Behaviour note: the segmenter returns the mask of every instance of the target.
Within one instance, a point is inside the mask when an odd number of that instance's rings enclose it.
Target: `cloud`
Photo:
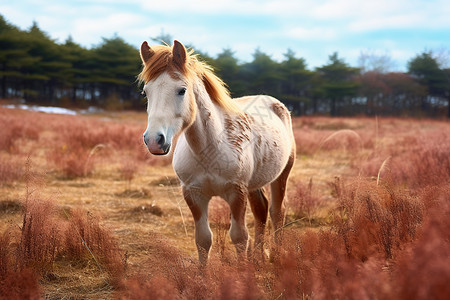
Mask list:
[[[315,19],[326,24],[333,24],[333,21],[338,21],[343,27],[351,32],[364,32],[387,29],[400,29],[407,28],[412,29],[437,28],[450,28],[450,3],[446,0],[398,0],[394,1],[390,0],[364,1],[354,0],[332,0],[323,2],[312,9],[311,16]]]
[[[335,40],[339,37],[339,33],[336,29],[328,27],[309,27],[311,28],[303,27],[295,27],[287,30],[285,35],[290,38],[307,41],[316,40],[314,41],[326,40],[330,41],[331,40]]]
[[[120,31],[123,29],[137,27],[139,23],[144,23],[145,19],[143,16],[141,16],[129,13],[117,13],[104,16],[100,16],[96,18],[89,17],[87,18],[79,18],[74,21],[74,33],[82,35],[83,34],[98,35],[106,32],[110,32],[112,33]]]
[[[377,18],[363,19],[359,19],[354,21],[349,24],[348,29],[352,32],[367,32],[379,30],[390,29],[402,29],[414,27],[421,23],[422,19],[420,15],[416,14],[412,14],[408,15],[382,16]]]
[[[189,0],[191,1],[179,0],[164,1],[156,0],[131,0],[135,3],[141,6],[145,10],[150,12],[171,13],[185,12],[185,13],[202,15],[209,14],[218,14],[222,15],[226,14],[239,15],[247,15],[251,16],[258,15],[276,15],[280,16],[306,14],[308,6],[305,1],[291,0],[217,0],[213,1],[209,0]]]
[[[221,14],[233,11],[236,13],[242,13],[240,12],[248,13],[250,8],[255,3],[252,1],[244,1],[222,0],[217,0],[213,1],[207,0],[193,0],[189,1],[179,0],[162,1],[158,0],[134,0],[145,10],[150,12],[169,13],[167,14],[183,12],[187,14]]]
[[[8,5],[1,5],[0,8],[0,12],[7,21],[12,23],[14,25],[23,28],[27,27],[31,25],[33,20],[34,19],[30,18],[28,14],[23,12],[19,7]]]

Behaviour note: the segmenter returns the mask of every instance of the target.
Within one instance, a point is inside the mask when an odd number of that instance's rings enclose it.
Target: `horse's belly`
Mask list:
[[[254,133],[253,149],[253,157],[254,161],[253,166],[253,173],[249,183],[249,189],[251,190],[259,188],[274,181],[281,173],[284,169],[288,161],[292,148],[291,136],[285,126],[280,121],[278,125],[263,129]]]

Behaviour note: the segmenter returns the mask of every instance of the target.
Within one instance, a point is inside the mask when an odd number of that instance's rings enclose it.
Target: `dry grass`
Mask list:
[[[450,296],[447,283],[450,273],[448,254],[450,250],[449,214],[450,176],[450,125],[446,122],[425,120],[309,117],[293,120],[298,148],[297,160],[288,186],[287,219],[282,235],[282,243],[271,258],[238,262],[228,234],[230,208],[220,199],[214,199],[209,210],[214,242],[208,267],[200,267],[197,263],[193,223],[168,160],[148,156],[142,146],[141,137],[146,121],[145,114],[119,113],[87,117],[50,115],[0,108],[0,120],[7,133],[0,138],[0,298],[97,299],[446,299]],[[266,235],[266,255],[274,247],[269,229]],[[247,221],[250,232],[255,228],[249,211]]]

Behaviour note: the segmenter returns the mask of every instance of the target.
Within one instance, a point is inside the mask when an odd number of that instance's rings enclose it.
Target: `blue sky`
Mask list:
[[[408,60],[425,50],[432,50],[446,67],[450,67],[450,0],[318,0],[314,1],[292,0],[127,0],[0,0],[0,12],[8,21],[22,29],[28,29],[35,20],[41,29],[59,42],[64,42],[70,34],[77,43],[89,48],[100,43],[103,37],[111,37],[116,34],[138,48],[142,42],[158,35],[163,31],[184,43],[193,45],[198,49],[213,56],[230,47],[241,62],[248,62],[257,48],[280,61],[288,48],[292,49],[298,57],[304,57],[310,69],[326,64],[329,55],[336,51],[345,61],[353,66],[358,66],[358,59],[362,53],[388,57],[393,70],[405,70]]]

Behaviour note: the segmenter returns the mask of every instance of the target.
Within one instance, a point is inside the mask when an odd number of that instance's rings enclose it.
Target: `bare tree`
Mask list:
[[[380,73],[386,73],[390,72],[394,70],[396,66],[396,64],[393,60],[390,55],[387,51],[383,54],[381,54],[374,50],[364,50],[366,51],[361,51],[360,55],[358,59],[358,66],[362,72],[360,73],[372,72],[372,71]]]

